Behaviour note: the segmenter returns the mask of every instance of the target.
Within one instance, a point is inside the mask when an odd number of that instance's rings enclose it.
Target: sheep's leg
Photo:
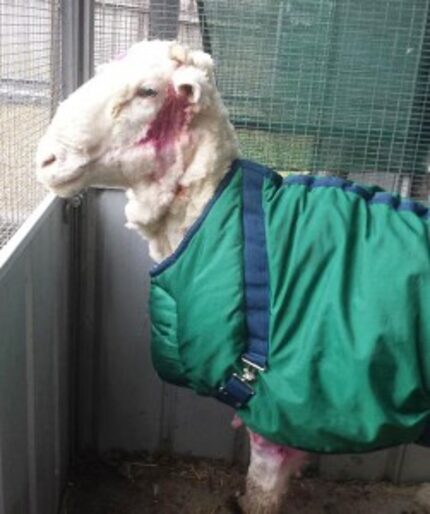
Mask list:
[[[282,501],[288,488],[290,477],[299,473],[307,458],[307,453],[290,447],[275,444],[268,441],[261,436],[248,430],[250,437],[250,445],[251,453],[246,482],[246,493],[238,502],[245,514],[277,514],[281,511]]]

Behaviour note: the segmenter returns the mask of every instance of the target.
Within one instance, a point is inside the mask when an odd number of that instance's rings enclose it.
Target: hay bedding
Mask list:
[[[188,458],[181,459],[163,456],[154,458],[146,456],[127,457],[111,455],[100,461],[82,461],[75,467],[65,495],[62,514],[231,514],[235,512],[232,499],[244,489],[244,470],[215,460]],[[419,500],[428,494],[427,486],[396,486],[384,483],[348,482],[342,483],[321,480],[311,476],[306,476],[299,480],[294,480],[291,487],[291,494],[286,504],[285,514],[420,514],[429,513]]]

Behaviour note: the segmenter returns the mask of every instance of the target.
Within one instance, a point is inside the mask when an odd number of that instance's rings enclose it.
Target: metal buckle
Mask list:
[[[234,373],[234,376],[242,382],[248,385],[253,382],[257,379],[258,372],[262,372],[265,371],[265,368],[256,364],[256,363],[250,361],[243,356],[242,355],[241,359],[244,364],[244,366],[241,374]]]

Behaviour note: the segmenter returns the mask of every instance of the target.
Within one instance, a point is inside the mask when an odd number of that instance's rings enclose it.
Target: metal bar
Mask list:
[[[203,50],[208,53],[212,55],[212,48],[210,36],[209,27],[207,19],[205,12],[204,4],[204,0],[197,0],[197,7],[199,23],[201,33],[202,37]]]
[[[74,328],[75,346],[76,380],[74,409],[75,413],[75,435],[76,453],[88,450],[97,450],[99,435],[97,429],[98,425],[99,407],[97,400],[99,390],[97,381],[98,377],[97,371],[99,355],[97,344],[96,309],[96,288],[98,273],[97,266],[101,263],[96,261],[99,256],[97,252],[98,237],[96,223],[97,212],[94,203],[95,192],[91,191],[82,197],[82,204],[71,207],[71,215],[73,220],[74,234],[73,259],[75,263],[72,273],[72,280],[78,285],[73,302],[75,309],[73,314],[76,320]]]
[[[114,2],[104,1],[96,1],[95,3],[97,7],[107,8],[115,10],[122,12],[136,13],[143,12],[149,15],[149,9],[144,7],[128,5],[126,4],[118,4]]]
[[[79,83],[78,78],[78,64],[77,62],[78,56],[79,18],[79,3],[65,0],[61,0],[61,31],[62,35],[61,56],[61,69],[62,91],[62,97],[65,98],[74,90],[78,87]]]
[[[429,97],[428,82],[430,75],[430,65],[428,57],[430,46],[430,3],[427,3],[425,15],[422,21],[422,37],[416,67],[414,71],[414,81],[415,85],[414,98],[408,113],[408,126],[405,132],[405,139],[401,156],[402,165],[404,163],[406,153],[414,155],[413,167],[419,169],[419,161],[422,161],[422,171],[426,172],[426,159],[428,151],[428,144],[426,144],[426,136],[429,137]]]
[[[95,272],[95,250],[91,239],[88,234],[92,227],[92,223],[87,215],[88,211],[89,195],[85,194],[77,198],[69,204],[70,221],[72,232],[72,260],[73,264],[70,274],[72,283],[76,285],[71,302],[72,308],[73,329],[75,376],[73,410],[74,414],[75,454],[87,448],[96,449],[97,445],[97,435],[95,430],[97,413],[97,406],[95,401],[97,390],[94,371],[87,373],[96,363],[94,348],[93,320],[95,315],[93,302],[94,296],[92,280]],[[79,12],[80,42],[78,50],[78,79],[79,85],[91,78],[94,72],[94,32],[95,4],[94,0],[79,0],[80,8]],[[87,407],[91,415],[85,416],[84,411]],[[89,430],[84,423],[89,419]]]
[[[70,359],[72,368],[71,377],[70,411],[71,455],[75,456],[82,447],[82,438],[80,432],[80,411],[81,407],[79,403],[81,382],[78,378],[82,368],[81,355],[83,340],[85,330],[82,323],[84,314],[82,306],[86,293],[84,285],[93,270],[83,269],[86,247],[82,245],[84,225],[82,206],[83,198],[76,198],[68,202],[66,210],[68,223],[71,236],[70,249],[71,253],[69,273],[69,280],[72,285],[69,298],[69,331],[71,339],[71,352]],[[62,91],[63,97],[67,96],[84,82],[92,77],[94,65],[94,0],[77,0],[72,2],[68,0],[61,0],[62,46]],[[86,392],[89,398],[93,397],[94,391],[90,390]],[[85,441],[93,444],[95,440]]]
[[[138,24],[137,31],[138,39],[142,41],[145,37],[146,33],[146,21],[149,15],[148,11],[146,9],[142,8],[137,13],[137,20]]]
[[[80,8],[79,17],[80,21],[79,25],[80,31],[78,57],[79,71],[78,73],[79,85],[88,80],[93,76],[94,68],[94,25],[95,11],[94,0],[80,0]]]
[[[91,77],[93,72],[94,38],[94,0],[78,0],[73,2],[61,0],[62,49],[62,96],[66,97],[80,85]]]
[[[332,5],[330,12],[329,25],[327,33],[328,44],[327,47],[327,52],[325,56],[326,61],[324,66],[322,92],[321,96],[322,100],[319,104],[317,115],[317,123],[315,129],[315,137],[312,162],[314,166],[319,167],[320,163],[322,147],[322,138],[321,134],[332,134],[334,127],[324,127],[324,110],[323,106],[327,104],[334,89],[334,79],[332,70],[335,68],[335,64],[338,57],[339,19],[339,6],[336,0]],[[342,130],[339,131],[343,134]]]
[[[60,31],[61,20],[60,15],[60,7],[59,0],[51,0],[51,34],[50,57],[50,90],[51,94],[50,101],[50,117],[52,117],[61,97],[61,90],[56,86],[60,83],[61,77],[61,46],[58,39]]]

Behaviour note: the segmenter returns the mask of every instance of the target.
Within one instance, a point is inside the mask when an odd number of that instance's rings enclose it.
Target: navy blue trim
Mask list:
[[[263,206],[263,186],[266,173],[261,171],[261,166],[246,161],[243,166],[243,218],[244,240],[244,272],[246,313],[248,332],[248,348],[243,357],[260,367],[266,368],[269,348],[270,302],[270,295],[269,272],[266,237],[265,216]]]
[[[282,177],[272,169],[268,167],[255,162],[250,160],[240,159],[241,167],[244,171],[249,170],[254,173],[260,174],[264,180],[266,178],[273,180],[278,181],[282,184]]]
[[[287,186],[294,185],[301,185],[313,189],[323,187],[334,187],[343,189],[345,191],[358,195],[371,205],[379,205],[377,204],[387,205],[393,209],[398,211],[411,212],[426,220],[430,220],[430,211],[428,207],[421,203],[410,199],[402,199],[397,195],[386,192],[377,187],[367,188],[359,185],[347,180],[337,177],[317,177],[306,175],[293,175],[286,178],[283,183]]]
[[[353,183],[346,187],[345,186],[345,191],[350,192],[362,197],[364,200],[368,201],[373,197],[374,193],[374,192],[364,187],[354,183]]]
[[[314,180],[314,177],[307,175],[291,175],[286,178],[285,177],[284,184],[287,185],[301,185],[306,186],[308,187],[312,185]]]
[[[327,176],[329,177],[324,177],[318,178],[312,182],[311,186],[312,188],[327,187],[333,187],[340,188],[344,189],[352,185],[352,182],[346,180],[339,177],[331,176]]]
[[[371,204],[380,204],[387,205],[396,210],[399,206],[401,201],[399,197],[391,194],[387,192],[377,192],[371,199],[369,202]]]
[[[220,183],[212,199],[208,203],[199,217],[188,230],[178,247],[171,255],[161,262],[153,267],[150,271],[150,276],[154,277],[158,275],[175,263],[188,246],[192,238],[202,225],[210,211],[218,199],[222,194],[229,184],[240,166],[241,162],[239,159],[233,161],[230,169]]]
[[[398,206],[398,210],[403,211],[409,211],[414,212],[417,216],[422,217],[427,217],[429,213],[429,211],[428,207],[427,207],[421,203],[413,201],[413,200],[406,199],[401,201],[400,205]]]

